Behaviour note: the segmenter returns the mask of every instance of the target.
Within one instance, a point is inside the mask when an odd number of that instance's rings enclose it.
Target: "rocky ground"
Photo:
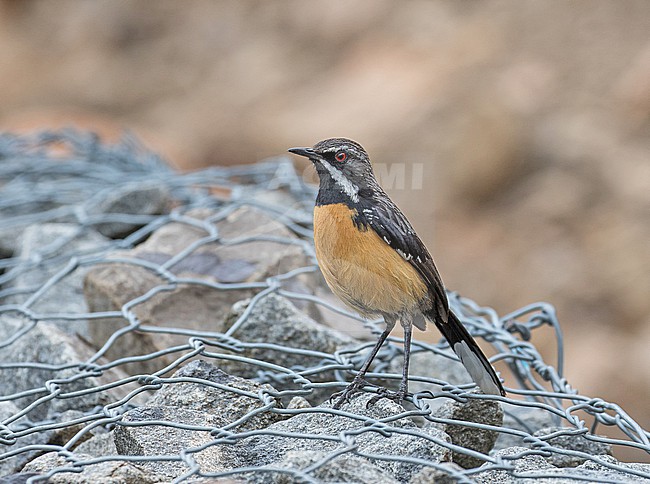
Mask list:
[[[46,476],[51,483],[211,481],[218,476],[229,482],[447,482],[466,475],[479,482],[519,482],[519,478],[585,478],[636,481],[650,480],[649,464],[619,462],[612,454],[623,446],[592,432],[578,416],[547,404],[474,394],[467,375],[443,347],[418,346],[411,372],[416,399],[401,406],[384,399],[369,407],[373,386],[335,412],[328,400],[369,348],[367,340],[328,325],[326,290],[314,264],[307,208],[314,193],[300,184],[288,163],[262,165],[230,171],[205,171],[192,176],[178,175],[131,143],[115,146],[100,145],[90,134],[70,134],[37,138],[0,137],[3,195],[0,207],[1,284],[0,291],[0,377],[3,383],[0,398],[0,473],[8,483]],[[374,383],[394,385],[401,352],[394,343],[379,355]],[[585,400],[578,407],[593,414],[612,412],[625,421],[626,416],[610,403]],[[498,363],[509,388],[520,386],[503,362]],[[334,319],[361,326],[359,322],[340,314]],[[515,339],[508,352],[526,343]]]
[[[514,1],[471,2],[415,0],[405,4],[382,0],[319,3],[295,1],[181,2],[0,0],[0,128],[31,131],[45,127],[76,124],[113,138],[123,127],[132,130],[181,168],[249,163],[334,135],[355,138],[368,148],[387,188],[409,216],[432,251],[448,286],[504,313],[539,299],[557,306],[566,336],[567,373],[580,391],[624,403],[633,416],[649,425],[650,375],[650,297],[650,223],[650,160],[650,5],[646,0]],[[552,336],[538,335],[535,343],[550,360]],[[301,164],[305,179],[313,179],[313,171]]]

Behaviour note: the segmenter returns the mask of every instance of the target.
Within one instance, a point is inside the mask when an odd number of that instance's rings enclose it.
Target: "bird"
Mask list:
[[[427,322],[432,322],[446,339],[474,381],[485,394],[505,396],[505,391],[494,369],[471,335],[450,308],[444,284],[429,252],[406,217],[380,186],[374,174],[368,153],[358,142],[345,138],[330,138],[317,143],[312,147],[289,148],[290,153],[308,158],[314,165],[318,176],[319,186],[314,208],[314,245],[318,264],[328,286],[345,304],[365,318],[383,317],[386,326],[375,345],[350,384],[342,391],[333,395],[331,399],[337,399],[332,408],[339,408],[367,384],[365,376],[372,362],[398,321],[404,329],[404,354],[402,376],[398,391],[393,392],[381,387],[372,401],[386,397],[400,404],[408,395],[408,375],[413,325],[424,332]]]

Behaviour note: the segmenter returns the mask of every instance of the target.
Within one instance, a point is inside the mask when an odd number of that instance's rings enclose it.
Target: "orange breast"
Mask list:
[[[384,313],[395,314],[414,311],[427,294],[427,288],[416,270],[371,229],[361,231],[354,226],[352,219],[354,213],[345,204],[332,204],[314,207],[314,232],[316,253],[322,273],[332,291],[347,304],[367,317]]]

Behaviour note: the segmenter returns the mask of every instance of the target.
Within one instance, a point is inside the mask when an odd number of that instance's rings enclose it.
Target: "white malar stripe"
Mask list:
[[[463,365],[476,384],[478,385],[485,394],[501,395],[500,390],[492,379],[490,374],[476,354],[473,353],[465,341],[461,341],[454,344],[453,350],[459,357]]]
[[[358,194],[359,188],[343,175],[339,170],[332,166],[326,161],[322,160],[321,163],[328,171],[334,180],[337,185],[342,189],[345,194],[349,196],[351,200],[356,204],[359,200]]]

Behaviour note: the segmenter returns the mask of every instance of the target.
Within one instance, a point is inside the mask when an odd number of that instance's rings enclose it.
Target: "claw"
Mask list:
[[[352,396],[356,393],[360,392],[361,390],[367,383],[363,378],[355,378],[343,391],[334,393],[330,397],[329,402],[331,403],[333,399],[337,398],[337,400],[332,407],[334,409],[339,409],[343,403],[349,403]]]
[[[401,405],[403,401],[409,393],[404,389],[400,388],[399,392],[393,392],[382,387],[377,389],[377,394],[370,399],[366,404],[366,408],[369,408],[375,404],[383,398],[386,398],[393,401],[399,405]]]

